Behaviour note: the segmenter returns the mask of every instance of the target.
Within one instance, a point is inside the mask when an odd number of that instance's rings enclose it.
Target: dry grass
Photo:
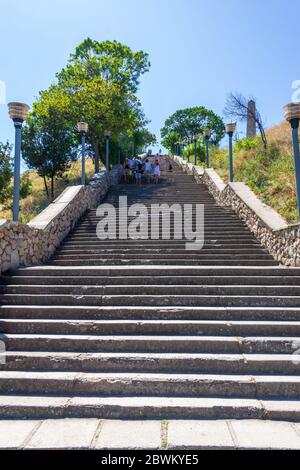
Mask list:
[[[20,207],[20,222],[27,223],[51,203],[50,198],[47,198],[43,179],[34,171],[28,171],[29,176],[32,184],[31,194],[25,199],[21,200]],[[81,161],[71,162],[69,170],[65,174],[63,178],[59,179],[55,182],[55,197],[59,196],[66,187],[80,184],[81,172]],[[91,158],[86,158],[86,175],[88,180],[94,175],[94,166]],[[11,210],[5,210],[0,207],[0,218],[11,219],[12,215]]]

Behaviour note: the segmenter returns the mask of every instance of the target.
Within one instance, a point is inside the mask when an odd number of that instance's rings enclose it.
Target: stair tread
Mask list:
[[[300,384],[300,370],[298,375],[272,375],[272,376],[260,374],[223,374],[183,373],[179,374],[173,373],[151,373],[97,372],[80,372],[50,371],[46,370],[40,371],[6,371],[0,370],[0,381],[8,379],[18,380],[25,379],[39,380],[48,381],[46,380],[96,381],[100,380],[127,381],[138,380],[147,382],[156,381],[169,381],[175,383],[179,381],[188,382],[192,381],[205,382],[240,382],[244,383],[248,382],[253,383],[258,382],[273,383],[271,382],[284,383],[295,383]]]

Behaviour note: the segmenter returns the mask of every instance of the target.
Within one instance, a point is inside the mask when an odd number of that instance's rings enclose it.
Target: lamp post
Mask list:
[[[181,148],[182,158],[184,158],[185,145],[185,141],[184,139],[181,143]]]
[[[300,163],[299,142],[298,131],[299,127],[300,117],[300,103],[290,103],[284,107],[284,111],[285,119],[291,124],[292,130],[293,150],[294,156],[294,160],[296,183],[297,201],[298,207],[298,220],[300,220]]]
[[[194,164],[196,167],[197,163],[197,146],[198,136],[196,135],[194,136],[193,136],[192,140],[194,143]]]
[[[185,149],[188,144],[188,142],[189,142],[187,138],[183,140],[182,144],[183,148],[182,153],[184,153]],[[188,164],[189,162],[189,154],[188,156]]]
[[[111,132],[109,130],[105,130],[106,147],[106,168],[109,172],[109,143],[111,135]]]
[[[88,124],[85,122],[78,122],[77,124],[77,128],[81,135],[82,153],[82,167],[81,182],[82,186],[85,186],[86,182],[85,173],[85,156],[86,138],[86,134],[88,131]]]
[[[10,118],[13,120],[15,129],[15,142],[14,165],[14,177],[13,200],[13,221],[18,223],[19,217],[19,210],[20,188],[20,171],[21,147],[22,129],[22,125],[27,116],[29,110],[29,106],[23,103],[13,102],[8,104],[9,114]]]
[[[211,135],[211,131],[208,129],[206,129],[203,134],[206,142],[206,167],[209,168],[209,142]]]
[[[228,134],[229,138],[229,181],[232,182],[233,182],[233,152],[232,143],[233,135],[236,129],[236,123],[230,123],[226,125],[226,133]]]

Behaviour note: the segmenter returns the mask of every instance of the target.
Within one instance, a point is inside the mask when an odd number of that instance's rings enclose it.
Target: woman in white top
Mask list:
[[[147,183],[151,182],[150,181],[151,176],[151,172],[152,166],[150,161],[148,160],[150,159],[146,159],[145,166],[145,174]]]
[[[159,180],[161,174],[160,171],[160,167],[158,162],[156,162],[156,166],[155,164],[153,175],[155,183],[157,184]]]

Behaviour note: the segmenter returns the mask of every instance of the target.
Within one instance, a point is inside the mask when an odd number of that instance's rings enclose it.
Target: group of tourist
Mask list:
[[[146,183],[150,183],[152,181],[157,184],[159,181],[161,174],[162,159],[158,153],[155,157],[146,156],[145,158],[137,157],[131,158],[133,157],[126,158],[123,165],[124,171],[124,179],[125,183],[134,183],[139,185],[142,184],[142,178]],[[165,162],[168,166],[168,171],[172,171],[172,166],[169,161]]]

